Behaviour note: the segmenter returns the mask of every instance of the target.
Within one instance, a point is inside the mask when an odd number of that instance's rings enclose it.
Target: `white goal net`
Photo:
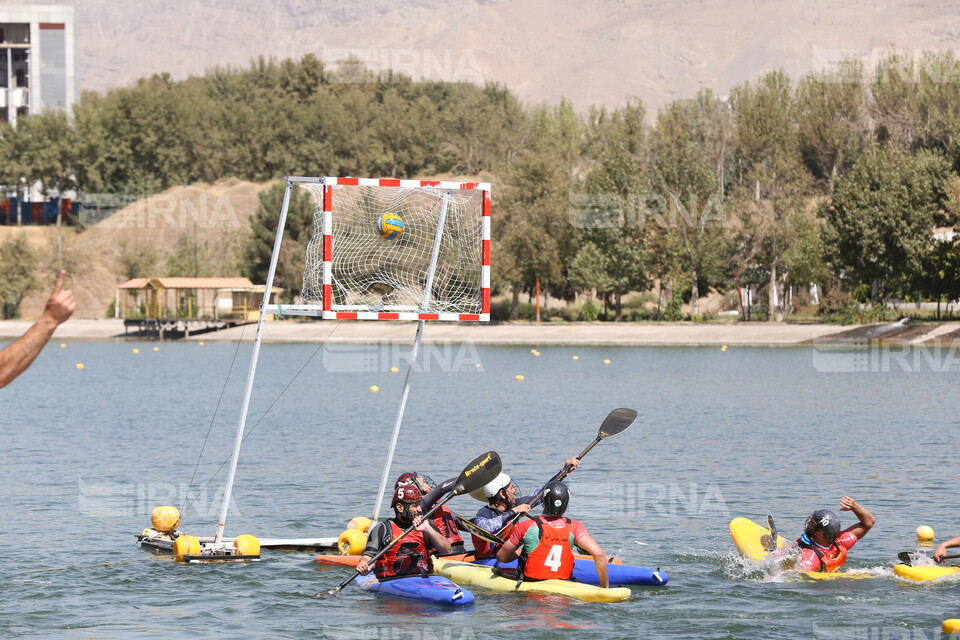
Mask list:
[[[323,178],[318,182],[300,185],[311,193],[316,209],[314,234],[307,248],[301,298],[294,307],[303,310],[315,309],[323,318],[374,319],[489,320],[489,285],[490,184],[342,178]],[[294,309],[284,306],[285,313]]]

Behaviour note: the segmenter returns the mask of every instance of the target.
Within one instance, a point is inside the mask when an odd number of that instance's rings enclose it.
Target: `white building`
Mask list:
[[[77,42],[75,28],[75,11],[73,7],[53,5],[0,6],[0,120],[15,123],[18,115],[37,113],[49,108],[67,109],[80,97],[77,76]]]

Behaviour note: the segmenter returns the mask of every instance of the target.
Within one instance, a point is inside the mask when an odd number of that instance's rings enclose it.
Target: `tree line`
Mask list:
[[[352,64],[331,68],[313,56],[279,62],[260,58],[244,69],[220,68],[176,82],[163,73],[102,94],[85,92],[71,115],[50,111],[19,119],[16,129],[0,124],[0,184],[15,184],[23,177],[59,188],[78,186],[88,192],[152,193],[174,185],[234,177],[260,181],[283,175],[346,175],[409,178],[448,173],[467,175],[489,174],[494,185],[493,287],[507,297],[513,317],[538,278],[550,296],[571,300],[578,294],[608,303],[619,320],[627,293],[656,291],[655,317],[677,319],[683,302],[697,315],[703,295],[754,287],[766,292],[768,318],[780,320],[801,302],[812,283],[828,293],[822,307],[838,308],[857,300],[877,302],[890,298],[938,300],[960,298],[960,240],[934,230],[955,225],[960,209],[960,64],[950,52],[909,55],[891,51],[871,70],[851,59],[795,80],[778,70],[733,87],[726,97],[704,88],[694,98],[674,101],[650,118],[641,100],[631,100],[619,108],[595,107],[579,114],[570,103],[525,105],[505,86],[411,80],[396,74],[380,76]],[[241,256],[248,276],[262,282],[280,192],[265,191]],[[288,232],[293,243],[306,247],[311,209],[301,205]],[[296,290],[297,257],[290,256],[281,270],[282,285]]]

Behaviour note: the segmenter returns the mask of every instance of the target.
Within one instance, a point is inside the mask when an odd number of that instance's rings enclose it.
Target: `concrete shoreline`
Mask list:
[[[465,342],[494,345],[707,346],[727,345],[769,347],[804,346],[814,342],[851,343],[866,339],[897,340],[913,345],[941,338],[953,340],[960,329],[958,324],[843,326],[815,324],[731,323],[715,324],[671,323],[653,324],[575,323],[529,323],[463,324],[428,322],[423,339],[425,343]],[[411,322],[377,322],[345,321],[299,322],[286,320],[269,322],[264,327],[264,341],[278,343],[410,343],[414,336],[417,324]],[[123,320],[114,319],[75,319],[60,326],[51,340],[120,341],[152,341],[156,339],[124,334]],[[185,341],[226,342],[252,342],[255,336],[255,323],[222,331],[189,336]],[[27,320],[0,321],[0,340],[11,340],[23,334],[33,323]]]

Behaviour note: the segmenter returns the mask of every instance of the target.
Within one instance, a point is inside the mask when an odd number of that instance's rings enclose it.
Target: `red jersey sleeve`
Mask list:
[[[575,541],[579,541],[583,536],[588,535],[588,533],[584,525],[580,522],[576,520],[571,520],[571,532]]]
[[[837,545],[849,550],[851,548],[858,542],[857,536],[851,531],[852,527],[850,529],[846,529],[839,534],[836,540]]]

